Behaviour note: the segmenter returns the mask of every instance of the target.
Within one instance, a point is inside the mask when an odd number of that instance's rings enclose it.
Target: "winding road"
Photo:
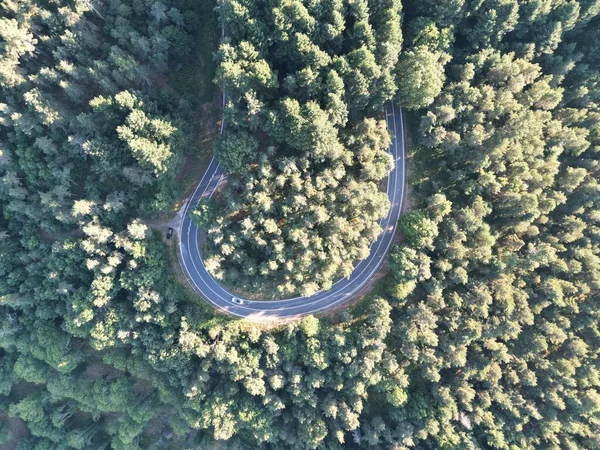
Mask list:
[[[179,234],[180,263],[190,285],[204,300],[218,309],[227,313],[256,322],[274,322],[295,319],[306,315],[319,313],[346,303],[364,291],[383,263],[393,241],[404,198],[405,170],[405,138],[403,114],[399,107],[390,103],[385,108],[387,124],[392,140],[389,150],[394,157],[395,165],[387,179],[387,192],[391,205],[388,215],[380,221],[383,232],[371,246],[369,257],[359,262],[349,278],[337,281],[329,291],[315,294],[311,296],[265,301],[243,299],[243,304],[239,305],[232,302],[234,295],[221,285],[207,272],[201,256],[199,241],[199,232],[189,213],[198,203],[203,198],[212,196],[225,176],[223,168],[215,158],[212,159],[202,178],[184,209]]]

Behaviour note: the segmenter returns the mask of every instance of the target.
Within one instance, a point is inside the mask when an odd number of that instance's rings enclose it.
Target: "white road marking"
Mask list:
[[[331,290],[327,293],[321,292],[309,297],[299,297],[270,301],[255,301],[243,299],[248,306],[236,305],[232,308],[228,301],[233,295],[226,290],[208,273],[200,254],[197,228],[189,216],[189,210],[193,203],[197,203],[196,196],[206,176],[210,173],[210,178],[198,200],[203,197],[212,184],[220,165],[216,159],[212,158],[206,171],[186,205],[180,231],[179,249],[183,262],[182,267],[190,285],[209,303],[219,309],[239,317],[243,317],[258,321],[285,320],[319,312],[347,301],[352,296],[360,293],[381,265],[393,241],[393,234],[383,233],[370,245],[370,257],[359,262],[355,269],[361,265],[365,266],[358,273],[353,273],[349,279],[341,279],[334,283]],[[404,163],[405,151],[403,116],[401,110],[399,112],[401,135],[397,134],[395,105],[391,104],[391,113],[394,131],[392,145],[396,163],[402,160],[402,175],[398,176],[398,163],[388,177],[386,190],[389,198],[391,192],[397,192],[398,178],[401,178],[400,200],[391,203],[388,215],[380,220],[382,230],[395,231],[395,224],[389,224],[397,221],[400,215],[404,197],[405,167]],[[370,268],[374,267],[363,281],[348,292],[343,291]],[[190,241],[202,266],[209,282],[208,283],[196,264],[193,255],[189,253]],[[199,285],[186,262],[188,258],[191,262],[195,273],[206,289]],[[219,177],[209,196],[210,199],[224,177],[224,171]],[[390,235],[384,252],[378,256],[385,240],[383,235]],[[390,115],[386,105],[386,120],[390,126],[388,119]],[[215,291],[209,283],[213,283],[221,292]],[[323,304],[318,308],[309,308],[316,303]],[[222,120],[220,130],[222,134],[224,127],[224,120]],[[370,258],[376,260],[373,267]],[[227,97],[223,96],[223,107]],[[378,247],[373,251],[375,243]],[[393,214],[396,207],[397,213]],[[297,313],[292,312],[299,309]]]

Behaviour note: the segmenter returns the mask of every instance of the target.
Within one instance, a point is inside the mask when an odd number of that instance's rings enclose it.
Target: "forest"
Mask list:
[[[385,192],[380,192],[377,183],[386,177],[393,165],[393,159],[387,151],[389,139],[382,113],[384,102],[391,99],[395,89],[394,72],[401,46],[400,3],[396,0],[385,0],[370,4],[365,0],[346,3],[339,1],[318,3],[253,1],[242,4],[234,1],[220,3],[220,18],[227,35],[219,49],[216,80],[226,93],[225,131],[216,144],[216,155],[230,175],[222,198],[203,204],[195,217],[207,234],[206,267],[216,279],[244,290],[277,295],[279,299],[294,294],[311,295],[321,290],[328,290],[337,279],[349,276],[355,263],[369,254],[369,246],[382,231],[378,221],[388,213],[389,201]]]
[[[600,148],[600,0],[104,0],[6,0],[0,3],[0,450],[247,450],[354,450],[600,450],[600,192],[598,164]],[[172,248],[153,225],[168,216],[187,193],[187,172],[212,151],[230,174],[220,195],[200,205],[193,215],[206,236],[207,268],[226,285],[275,297],[326,290],[366,255],[390,204],[379,186],[392,168],[382,106],[390,100],[404,108],[409,132],[411,207],[399,221],[400,236],[390,254],[386,272],[364,298],[342,311],[269,327],[239,320],[214,311],[182,283]],[[227,127],[217,134],[222,113]]]

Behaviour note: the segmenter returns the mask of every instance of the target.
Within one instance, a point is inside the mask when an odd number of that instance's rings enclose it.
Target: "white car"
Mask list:
[[[240,299],[235,297],[232,297],[231,302],[238,305],[242,305],[243,304],[243,300]]]

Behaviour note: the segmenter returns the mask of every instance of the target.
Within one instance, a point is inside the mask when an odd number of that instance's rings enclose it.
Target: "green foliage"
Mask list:
[[[0,445],[4,444],[12,440],[13,437],[10,428],[9,424],[6,420],[5,422],[0,422]]]
[[[190,212],[192,219],[199,229],[206,232],[212,227],[216,218],[217,214],[214,203],[210,199],[202,198],[194,210]]]
[[[400,424],[411,427],[422,448],[488,448],[511,449],[598,448],[600,441],[592,430],[598,418],[596,399],[599,353],[587,346],[600,337],[593,317],[598,314],[595,298],[598,286],[596,224],[592,217],[597,207],[597,177],[591,169],[597,164],[598,106],[580,86],[599,74],[588,65],[595,57],[588,35],[598,20],[578,19],[582,2],[509,2],[464,5],[450,17],[445,6],[428,14],[420,1],[419,12],[439,26],[453,26],[456,37],[446,83],[432,104],[422,113],[416,157],[420,162],[419,196],[429,199],[426,208],[403,216],[400,227],[407,239],[391,253],[390,269],[393,280],[388,295],[398,300],[396,327],[397,357],[406,361],[412,378],[407,401],[393,412]],[[424,18],[416,17],[413,29],[423,29]],[[435,33],[428,32],[429,43],[439,39]],[[415,32],[416,43],[424,36]]]
[[[370,245],[382,231],[378,222],[387,213],[389,202],[376,183],[385,178],[394,164],[387,151],[389,136],[381,119],[383,106],[395,93],[394,71],[402,41],[400,29],[400,3],[394,0],[379,2],[362,0],[346,7],[342,1],[320,6],[294,2],[247,2],[242,9],[236,2],[221,2],[219,13],[227,27],[227,36],[218,53],[217,81],[227,95],[224,130],[215,154],[231,175],[215,210],[219,212],[208,232],[206,267],[215,278],[248,291],[258,291],[268,296],[310,295],[322,289],[329,289],[337,278],[349,276],[355,263],[367,256]],[[351,29],[344,33],[345,21]]]
[[[178,92],[190,97],[196,102],[209,102],[214,98],[216,86],[211,82],[216,69],[214,54],[218,46],[218,37],[216,32],[218,28],[217,17],[215,10],[216,2],[212,1],[189,2],[189,8],[182,14],[187,33],[174,26],[165,27],[163,34],[167,35],[170,44],[176,48],[181,61],[175,69],[168,72],[170,83]]]
[[[211,2],[125,0],[105,2],[4,2],[0,7],[0,372],[0,441],[8,439],[6,424],[25,423],[30,434],[16,445],[19,450],[118,449],[411,449],[472,449],[539,450],[599,448],[600,378],[598,195],[600,9],[597,1],[405,1],[407,49],[400,57],[400,4],[395,1],[316,2],[272,1],[219,2],[217,13],[229,32],[218,52],[218,80],[227,90],[225,141],[232,172],[218,202],[202,202],[193,215],[207,235],[207,266],[215,276],[248,289],[263,289],[278,296],[327,288],[367,254],[389,204],[378,186],[393,165],[386,151],[390,140],[380,116],[383,103],[398,92],[420,109],[414,113],[415,209],[401,219],[402,241],[390,251],[389,275],[379,283],[377,296],[340,315],[345,320],[337,325],[312,317],[270,329],[214,315],[192,301],[176,282],[162,238],[150,232],[144,215],[168,206],[177,190],[175,174],[190,141],[194,99],[177,95],[175,70],[185,71],[199,35],[217,36]]]
[[[258,140],[252,135],[244,131],[232,131],[221,136],[216,146],[216,155],[227,171],[234,174],[237,173],[247,171],[249,166],[256,158],[259,145]]]
[[[426,46],[421,45],[405,52],[401,55],[398,67],[397,83],[398,85],[397,99],[400,105],[408,109],[419,109],[430,105],[441,91],[445,80],[444,66],[447,61],[447,55],[443,53],[432,51]]]
[[[0,396],[8,396],[10,392],[15,381],[14,371],[15,359],[15,355],[8,353],[4,350],[0,350]]]
[[[405,238],[408,244],[415,248],[420,250],[425,249],[432,248],[434,239],[438,236],[438,229],[436,223],[430,219],[421,211],[412,211],[400,217],[399,224],[399,229]]]

